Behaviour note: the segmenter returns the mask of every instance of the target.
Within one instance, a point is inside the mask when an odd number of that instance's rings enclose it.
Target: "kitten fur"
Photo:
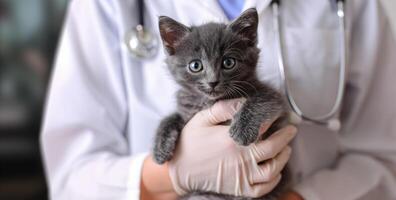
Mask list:
[[[257,46],[257,37],[258,15],[256,9],[252,8],[242,13],[238,18],[228,25],[220,23],[208,23],[198,26],[188,27],[166,16],[159,17],[159,28],[164,47],[167,54],[166,63],[174,79],[181,87],[177,94],[177,111],[162,120],[157,130],[153,151],[153,157],[156,163],[162,164],[171,159],[182,129],[195,113],[209,107],[220,100],[245,97],[246,100],[231,122],[230,135],[237,144],[248,145],[257,140],[260,126],[263,122],[279,117],[265,135],[266,137],[285,124],[287,110],[282,95],[268,85],[259,81],[256,72],[256,68],[259,56],[259,50]],[[253,198],[240,197],[195,191],[180,199],[197,200],[218,200],[222,199],[249,200]],[[288,181],[287,168],[285,168],[280,184],[270,193],[260,198],[254,199],[268,200],[277,199],[286,188]]]

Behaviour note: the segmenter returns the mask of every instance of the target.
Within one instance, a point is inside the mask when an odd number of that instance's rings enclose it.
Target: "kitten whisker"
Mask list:
[[[238,87],[241,88],[239,90],[244,93],[246,98],[250,96],[242,87]]]
[[[225,91],[226,95],[224,96],[226,100],[227,99],[233,99],[234,97],[234,93],[233,88],[229,86],[230,87],[226,87]]]
[[[236,98],[241,94],[239,92],[234,89],[235,88],[230,87],[229,93],[230,91],[230,97],[229,95],[230,99],[235,98]]]
[[[230,91],[228,90],[231,88],[227,87],[225,90],[225,94],[224,98],[227,99],[233,99],[233,93]]]
[[[235,80],[231,82],[235,82],[236,85],[238,83],[243,84],[247,84],[245,85],[250,86],[257,94],[257,90],[255,86],[247,81],[239,81]],[[241,87],[243,86],[241,85],[240,85]]]
[[[234,90],[243,97],[247,97],[249,96],[248,93],[247,93],[244,91],[242,86],[235,83],[233,83],[235,84],[231,83],[233,87],[233,89],[236,89]]]

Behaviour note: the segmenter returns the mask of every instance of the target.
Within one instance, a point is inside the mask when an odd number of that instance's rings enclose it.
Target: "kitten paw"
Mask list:
[[[167,161],[171,160],[172,156],[173,155],[165,153],[158,151],[154,151],[153,154],[153,159],[155,163],[159,164],[163,164]]]
[[[153,150],[153,160],[158,164],[163,164],[167,161],[171,160],[173,156],[173,153],[175,149],[176,143],[177,142],[175,137],[164,137],[158,140],[157,140]],[[177,130],[172,130],[175,131]]]
[[[246,146],[256,141],[258,136],[259,130],[259,126],[253,124],[245,123],[241,122],[241,120],[239,120],[232,123],[230,129],[230,135],[233,139],[236,142],[241,145]]]

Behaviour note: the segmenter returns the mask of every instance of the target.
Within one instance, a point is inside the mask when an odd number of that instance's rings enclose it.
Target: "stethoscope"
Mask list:
[[[345,16],[344,9],[345,0],[334,0],[337,6],[337,15],[339,19],[339,29],[340,47],[339,51],[340,55],[339,78],[336,99],[330,111],[324,114],[317,116],[309,116],[304,113],[297,104],[291,92],[288,81],[287,76],[287,69],[285,68],[282,47],[280,28],[279,18],[280,18],[279,12],[280,0],[272,0],[271,4],[273,13],[273,22],[275,35],[276,49],[279,70],[280,74],[280,78],[283,85],[284,92],[289,105],[293,112],[291,120],[295,123],[299,123],[302,121],[309,122],[320,125],[325,126],[331,130],[337,131],[341,128],[341,124],[340,120],[336,116],[336,115],[340,108],[343,97],[344,92],[346,67],[346,54],[347,50],[346,43],[345,20]]]
[[[144,25],[144,0],[137,0],[138,12],[138,24],[135,28],[130,30],[125,34],[124,41],[130,53],[134,58],[142,60],[143,59],[148,59],[154,57],[157,53],[159,46],[158,40],[155,34],[152,33],[152,31],[146,29]]]
[[[293,112],[291,120],[295,123],[299,123],[303,121],[325,126],[331,130],[336,131],[340,129],[341,125],[340,121],[336,116],[336,115],[340,108],[344,92],[346,63],[346,54],[347,50],[346,43],[345,20],[344,5],[346,0],[334,0],[337,6],[337,15],[339,19],[340,56],[339,79],[336,99],[330,111],[324,114],[317,116],[309,116],[304,113],[297,104],[291,92],[287,77],[287,71],[284,65],[279,19],[280,17],[279,12],[280,0],[272,0],[271,5],[273,13],[273,21],[278,64],[280,74],[280,78],[283,85],[284,92],[288,103]],[[133,29],[127,32],[125,36],[125,42],[131,55],[137,59],[148,59],[152,57],[157,53],[159,46],[156,36],[144,28],[144,0],[138,0],[138,16],[139,24]]]

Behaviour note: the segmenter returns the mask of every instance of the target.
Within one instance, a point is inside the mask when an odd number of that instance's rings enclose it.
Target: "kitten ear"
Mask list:
[[[245,11],[236,19],[230,24],[229,23],[228,28],[232,30],[234,32],[242,37],[242,39],[246,40],[252,43],[250,44],[254,46],[257,42],[257,36],[258,18],[258,14],[256,9],[254,8],[250,8]]]
[[[160,16],[159,19],[159,27],[161,38],[163,42],[165,49],[169,54],[169,55],[173,55],[175,53],[175,49],[180,41],[185,36],[190,32],[190,28],[176,21],[169,17],[164,16]]]

